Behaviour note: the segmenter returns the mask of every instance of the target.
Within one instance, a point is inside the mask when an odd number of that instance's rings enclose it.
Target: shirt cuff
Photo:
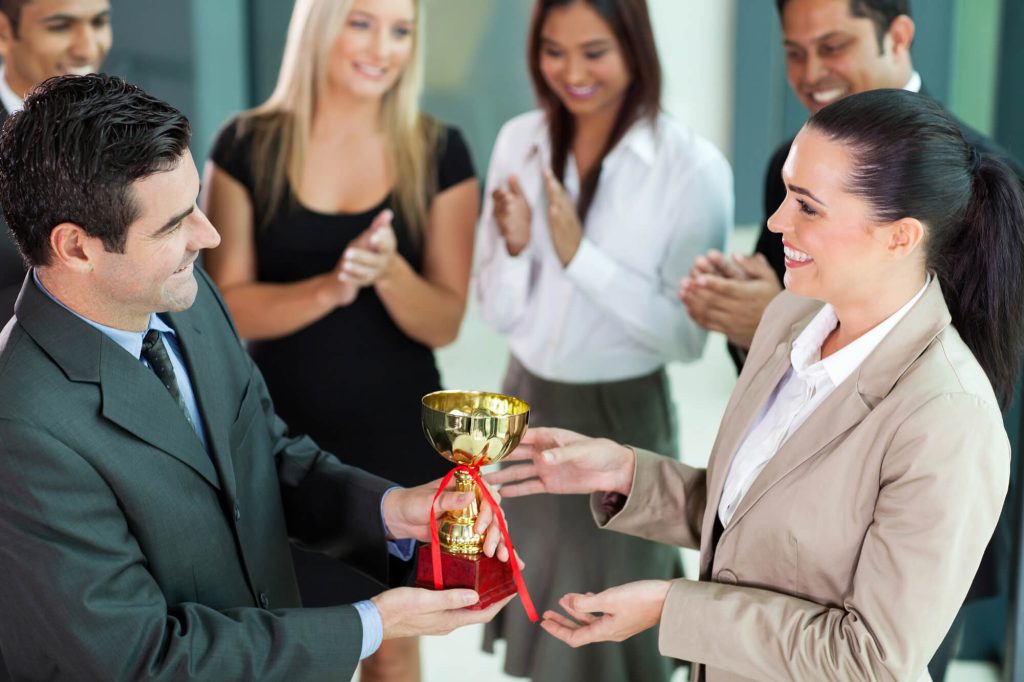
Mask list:
[[[530,245],[523,249],[518,255],[514,256],[510,255],[504,245],[500,245],[501,275],[501,279],[504,285],[509,286],[514,286],[524,282],[528,282],[532,259],[530,253]]]
[[[588,238],[584,237],[581,241],[576,253],[564,270],[566,276],[584,290],[594,293],[600,293],[614,280],[618,265]]]
[[[375,605],[368,599],[354,604],[362,624],[362,642],[360,656],[361,661],[377,651],[383,641],[383,627],[379,612]]]
[[[388,553],[403,561],[411,561],[415,550],[415,539],[399,539],[397,540],[387,540]],[[400,486],[393,486],[385,491],[381,498],[380,513],[385,536],[391,534],[384,518],[384,513],[383,504],[388,494],[395,490],[400,489]]]
[[[407,562],[411,560],[415,551],[416,543],[415,539],[399,539],[401,540],[388,541],[388,553],[403,561]]]

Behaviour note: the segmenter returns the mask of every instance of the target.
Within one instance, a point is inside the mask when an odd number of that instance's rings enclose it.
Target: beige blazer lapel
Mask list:
[[[740,502],[723,537],[730,531],[771,487],[803,463],[820,452],[833,440],[858,424],[869,414],[870,410],[863,400],[857,387],[856,375],[848,378],[831,394],[783,444],[757,477]]]
[[[783,444],[757,477],[741,501],[723,537],[734,527],[770,488],[809,459],[826,449],[831,442],[861,422],[878,402],[887,395],[902,375],[950,321],[937,279],[933,280],[920,300],[869,355],[858,369],[839,386],[834,391]],[[726,466],[714,484],[715,510],[724,485]],[[793,327],[794,332],[785,342],[786,349],[810,320],[805,319]],[[772,385],[773,389],[781,375],[776,366],[771,372],[764,370],[764,374],[777,377]],[[760,399],[755,411],[759,410],[768,394],[751,396],[751,400]],[[728,456],[730,463],[738,445],[738,441]],[[789,367],[789,356],[787,352],[783,365]],[[742,433],[749,428],[748,419]]]
[[[708,493],[706,512],[703,519],[701,535],[701,555],[700,572],[702,577],[707,578],[712,568],[714,528],[717,517],[717,512],[726,476],[736,452],[754,420],[790,366],[790,352],[792,342],[820,309],[820,303],[811,302],[808,311],[795,322],[790,324],[788,331],[764,360],[759,362],[756,355],[749,357],[730,399],[714,445],[707,469]],[[808,305],[807,300],[800,300],[800,304]],[[792,296],[784,294],[782,296],[794,300]]]

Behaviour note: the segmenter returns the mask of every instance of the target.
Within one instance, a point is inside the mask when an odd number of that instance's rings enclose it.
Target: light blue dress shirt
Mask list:
[[[151,314],[147,331],[135,332],[116,329],[96,322],[84,317],[66,306],[52,295],[40,281],[33,267],[33,278],[37,287],[52,300],[80,319],[101,332],[128,352],[148,368],[148,364],[141,356],[143,340],[149,329],[157,329],[170,350],[169,354],[179,389],[198,436],[204,447],[208,452],[208,444],[205,428],[199,413],[196,399],[174,330],[170,327],[156,314]],[[366,658],[378,649],[383,639],[383,627],[379,612],[371,601],[365,600],[353,604],[360,617],[362,628],[362,642],[360,659]],[[388,552],[404,561],[411,560],[415,546],[415,540],[388,541]],[[383,522],[383,500],[396,487],[387,490],[381,500],[381,514]]]

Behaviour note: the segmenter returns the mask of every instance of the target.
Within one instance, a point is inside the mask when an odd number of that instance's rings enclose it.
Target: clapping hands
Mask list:
[[[525,197],[517,176],[512,175],[504,187],[500,186],[492,192],[493,206],[492,214],[497,224],[499,233],[505,241],[508,254],[517,257],[530,242],[531,232],[532,210]]]
[[[582,240],[582,228],[575,205],[563,186],[548,167],[542,167],[542,173],[547,203],[547,222],[555,252],[563,267],[568,265],[576,253]],[[517,176],[512,175],[505,186],[499,187],[492,192],[493,206],[492,214],[498,227],[498,231],[505,241],[508,254],[518,256],[527,246],[531,237],[532,210],[525,196]]]
[[[732,344],[748,350],[766,305],[783,289],[775,272],[762,254],[751,256],[733,255],[731,261],[720,252],[712,250],[705,256],[698,257],[688,276],[679,282],[679,296],[693,320],[705,329],[724,333]]]
[[[369,228],[356,238],[345,250],[336,267],[340,280],[350,282],[359,287],[371,286],[386,275],[395,258],[397,250],[397,239],[392,226],[393,211],[386,209],[375,217]]]

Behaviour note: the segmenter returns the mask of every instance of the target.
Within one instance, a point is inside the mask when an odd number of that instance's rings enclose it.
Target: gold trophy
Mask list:
[[[474,531],[482,495],[489,497],[489,493],[475,484],[479,467],[498,462],[516,448],[527,429],[530,405],[517,398],[495,393],[464,391],[438,391],[422,397],[422,424],[426,438],[437,452],[457,466],[442,482],[442,490],[454,474],[458,491],[474,493],[474,501],[464,509],[444,514],[432,545],[420,547],[416,585],[429,588],[469,588],[477,591],[481,599],[471,608],[481,609],[516,592],[522,581],[514,557],[505,563],[482,553],[483,537]],[[511,558],[513,550],[504,523],[500,521]],[[520,590],[525,606],[529,601],[524,588]]]

